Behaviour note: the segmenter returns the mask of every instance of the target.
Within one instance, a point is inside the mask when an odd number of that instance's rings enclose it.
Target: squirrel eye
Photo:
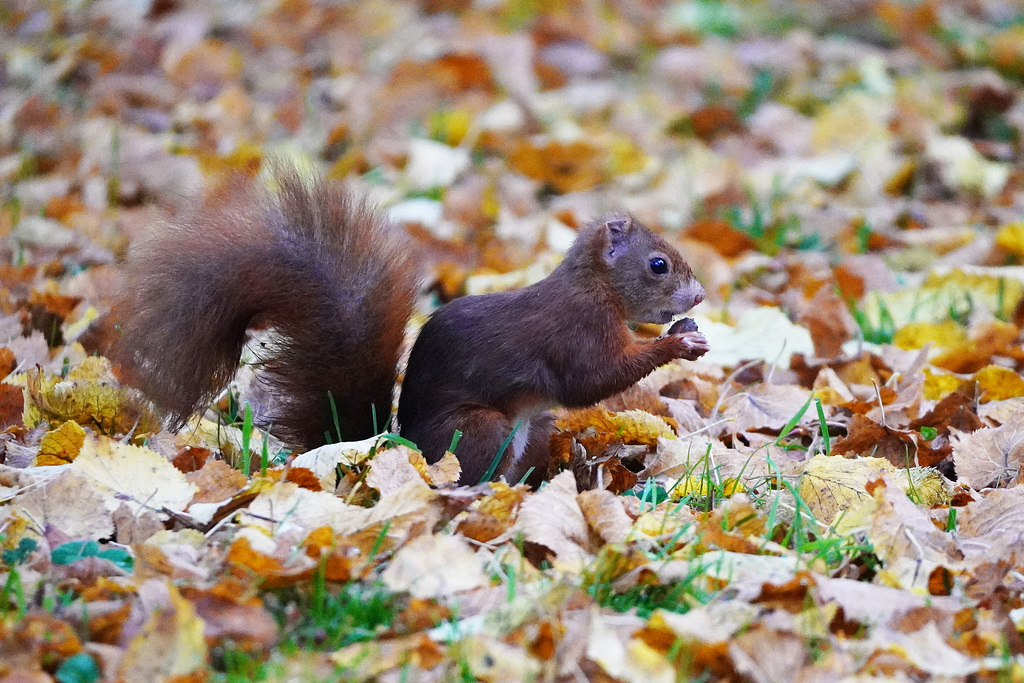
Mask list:
[[[661,275],[668,272],[668,263],[663,257],[655,257],[650,259],[649,264],[650,269],[654,274]]]

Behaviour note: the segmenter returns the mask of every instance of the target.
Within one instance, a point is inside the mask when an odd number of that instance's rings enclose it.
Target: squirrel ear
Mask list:
[[[619,217],[605,221],[605,228],[607,232],[607,248],[605,252],[606,261],[612,265],[618,258],[628,250],[628,236],[631,231],[632,223],[629,218]]]

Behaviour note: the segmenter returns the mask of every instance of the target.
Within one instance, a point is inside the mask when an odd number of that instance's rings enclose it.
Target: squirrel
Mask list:
[[[303,179],[295,172],[278,170],[273,191],[241,176],[133,246],[123,299],[117,306],[122,335],[113,352],[128,382],[141,388],[176,428],[217,396],[235,375],[248,328],[272,325],[281,338],[266,351],[264,378],[282,405],[271,429],[291,447],[309,450],[333,440],[355,440],[372,436],[389,419],[403,341],[419,285],[409,241],[342,183]],[[461,297],[439,308],[421,329],[410,354],[399,398],[398,423],[401,435],[416,444],[429,463],[441,459],[457,430],[463,434],[454,451],[462,469],[460,484],[477,484],[504,443],[507,448],[497,472],[516,482],[525,472],[524,451],[548,435],[530,427],[540,413],[554,406],[585,407],[623,391],[661,365],[678,358],[694,360],[709,350],[703,334],[680,321],[661,338],[636,339],[626,322],[665,324],[702,301],[706,292],[676,249],[632,217],[610,214],[583,227],[562,262],[543,280],[516,291]]]

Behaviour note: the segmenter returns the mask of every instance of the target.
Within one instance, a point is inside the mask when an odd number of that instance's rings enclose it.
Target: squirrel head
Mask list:
[[[663,324],[670,322],[672,318],[688,311],[704,299],[705,289],[694,276],[688,264],[676,249],[648,228],[628,216],[612,215],[603,217],[595,227],[595,235],[601,250],[600,259],[604,266],[607,282],[620,297],[626,319],[630,321]]]

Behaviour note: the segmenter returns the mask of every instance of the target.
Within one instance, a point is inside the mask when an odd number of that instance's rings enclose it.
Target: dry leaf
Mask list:
[[[73,471],[91,479],[104,500],[108,510],[115,511],[124,501],[133,511],[144,508],[159,512],[164,509],[182,512],[192,499],[197,489],[185,480],[185,476],[163,457],[149,449],[118,442],[105,437],[95,437],[86,440],[78,457],[70,467]]]
[[[48,525],[58,529],[68,537],[74,539],[87,538],[96,540],[112,536],[114,529],[109,507],[105,503],[105,498],[97,488],[94,480],[77,471],[66,469],[56,476],[29,487],[15,499],[14,508],[19,514],[30,520],[38,533],[42,533]]]
[[[443,486],[457,483],[461,474],[461,466],[456,456],[451,451],[446,451],[440,460],[428,466],[429,482],[436,486]]]
[[[626,540],[632,526],[633,521],[625,511],[622,502],[622,498],[604,490],[591,490],[580,493],[577,498],[580,509],[587,522],[604,543],[620,543]]]
[[[86,438],[86,431],[74,421],[68,421],[56,429],[48,432],[41,437],[39,452],[36,461],[36,466],[57,465],[62,465],[73,461],[77,456]]]
[[[411,593],[414,597],[440,599],[451,597],[457,593],[489,585],[489,579],[485,571],[482,559],[462,537],[439,534],[419,536],[398,550],[380,577],[390,590]]]
[[[979,429],[969,434],[952,430],[953,458],[959,481],[978,490],[991,486],[1004,485],[1017,477],[1024,459],[1024,412],[1017,412],[1005,423],[999,427]]]
[[[70,420],[84,426],[89,426],[105,434],[120,435],[131,433],[151,433],[159,430],[160,422],[137,393],[133,390],[122,388],[107,380],[73,379],[45,378],[40,370],[32,370],[27,374],[26,397],[24,420],[26,425],[33,426],[44,420],[63,423]]]
[[[766,429],[779,430],[789,422],[809,400],[810,392],[797,386],[762,383],[726,400],[722,408],[722,417],[731,421],[729,431],[741,432],[758,429]],[[804,416],[805,421],[817,420],[817,416],[808,411]]]
[[[165,680],[199,674],[206,667],[207,647],[204,637],[204,625],[190,602],[182,597],[176,588],[168,582],[160,582],[161,591],[149,584],[159,596],[160,605],[151,605],[151,610],[138,634],[129,642],[118,668],[118,679],[130,683],[151,683],[156,680]]]
[[[589,555],[591,545],[589,528],[577,501],[576,480],[571,472],[563,472],[554,477],[543,489],[526,499],[520,507],[519,514],[514,531],[522,533],[524,539],[550,549],[562,561],[583,560]]]
[[[417,480],[425,482],[426,466],[422,454],[405,446],[399,445],[376,453],[370,462],[370,470],[365,480],[367,485],[377,490],[383,495],[388,495],[399,489],[408,482]],[[422,472],[410,461],[417,456],[421,464]]]
[[[872,499],[867,487],[867,483],[886,474],[890,475],[889,482],[900,491],[912,492],[925,504],[934,505],[946,503],[950,496],[949,485],[935,470],[928,468],[897,469],[885,459],[861,457],[854,459],[818,455],[807,462],[800,484],[800,496],[820,523],[831,524],[844,514],[843,525],[848,528],[853,522],[852,516],[859,522],[865,521],[856,512],[857,508]]]

